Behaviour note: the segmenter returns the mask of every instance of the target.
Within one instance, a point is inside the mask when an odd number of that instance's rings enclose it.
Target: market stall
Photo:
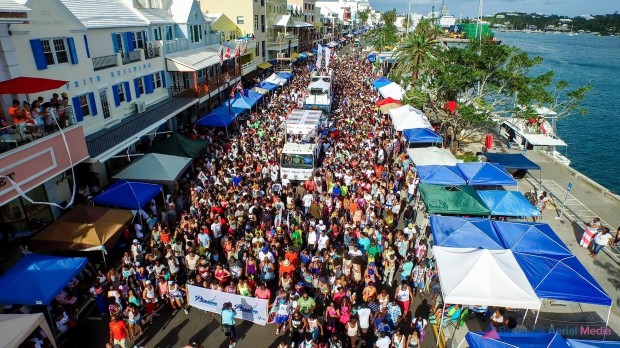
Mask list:
[[[204,148],[206,144],[206,140],[194,140],[177,133],[173,132],[170,137],[153,145],[149,150],[151,152],[175,156],[195,158]]]
[[[484,205],[475,190],[470,186],[448,186],[424,184],[420,184],[419,187],[420,194],[428,212],[432,214],[461,215],[474,216],[487,216],[491,213]]]
[[[175,183],[178,179],[192,163],[192,159],[189,158],[150,153],[152,154],[146,154],[131,164],[113,177],[115,179],[122,179],[132,181],[146,182],[170,185]]]
[[[491,212],[491,216],[520,217],[532,217],[541,215],[540,211],[530,203],[530,202],[521,192],[517,191],[487,190],[478,190],[478,194],[486,206]]]
[[[57,347],[56,342],[48,324],[45,319],[44,315],[40,312],[35,314],[0,314],[0,347],[7,348],[18,348],[35,330],[42,329],[49,340],[53,347]]]

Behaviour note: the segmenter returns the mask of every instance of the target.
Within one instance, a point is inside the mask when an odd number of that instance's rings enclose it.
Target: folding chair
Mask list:
[[[444,328],[446,328],[449,326],[454,326],[455,330],[453,331],[455,332],[462,326],[467,318],[468,312],[469,312],[469,308],[464,308],[459,314],[458,312],[453,315],[449,320],[445,321],[444,322]]]

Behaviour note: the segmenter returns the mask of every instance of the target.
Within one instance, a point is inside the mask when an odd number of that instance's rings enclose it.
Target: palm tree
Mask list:
[[[436,37],[433,33],[425,30],[418,30],[417,29],[405,37],[396,50],[395,54],[396,74],[405,75],[411,74],[411,87],[413,88],[418,80],[420,73],[429,62],[436,59],[440,50]]]

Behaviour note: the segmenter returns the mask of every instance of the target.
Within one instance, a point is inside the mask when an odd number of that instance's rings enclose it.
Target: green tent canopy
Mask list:
[[[461,215],[483,216],[490,215],[490,211],[485,206],[481,199],[472,186],[450,186],[426,184],[420,183],[419,188],[422,199],[426,206],[428,212],[432,214]]]
[[[206,145],[206,140],[193,140],[177,133],[173,133],[170,137],[152,146],[150,152],[182,157],[195,158]]]

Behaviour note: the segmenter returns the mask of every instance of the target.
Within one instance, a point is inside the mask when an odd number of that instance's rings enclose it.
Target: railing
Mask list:
[[[171,53],[169,52],[174,52],[187,49],[189,47],[188,40],[184,38],[177,38],[177,39],[165,41],[164,44],[166,48],[166,52]]]
[[[237,68],[232,71],[219,75],[209,79],[203,83],[198,84],[197,88],[191,87],[173,86],[171,89],[173,96],[180,97],[194,97],[199,98],[217,90],[222,87],[229,87],[228,85],[233,83],[233,81],[241,75],[238,68]]]
[[[0,128],[0,153],[18,148],[23,145],[55,133],[59,131],[58,125],[63,129],[77,124],[73,111],[72,105],[68,105],[57,112],[52,109],[49,115],[36,117],[35,119],[25,121]],[[57,126],[54,117],[58,123]]]
[[[251,72],[257,69],[257,64],[256,60],[252,60],[249,62],[241,65],[241,73],[242,75],[246,75]]]
[[[152,47],[154,48],[150,48],[144,49],[144,55],[145,59],[151,59],[156,57],[160,57],[161,53],[161,48],[159,47]]]
[[[141,55],[139,50],[130,52],[126,53],[121,54],[123,66],[124,65],[140,61],[141,59]]]
[[[267,40],[267,45],[270,46],[277,46],[281,45],[283,50],[284,49],[288,48],[289,42],[290,40],[291,47],[297,46],[299,44],[299,40],[297,36],[295,35],[285,35],[287,36],[282,36],[268,37]]]
[[[118,65],[117,56],[115,53],[114,55],[110,55],[92,58],[93,68],[96,71],[108,68],[117,66]]]

